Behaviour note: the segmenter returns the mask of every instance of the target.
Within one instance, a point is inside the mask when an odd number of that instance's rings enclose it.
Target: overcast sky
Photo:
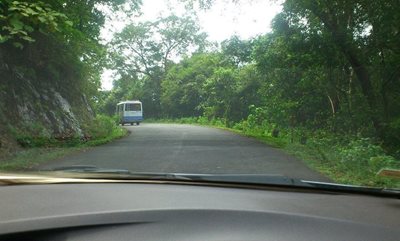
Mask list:
[[[271,21],[276,14],[281,11],[280,1],[257,0],[247,1],[238,1],[238,4],[234,4],[229,0],[216,0],[211,9],[204,11],[198,11],[199,23],[203,31],[207,33],[209,41],[213,41],[220,42],[228,38],[233,35],[237,35],[244,39],[247,39],[270,31],[270,25]],[[173,14],[180,16],[185,15],[185,8],[178,0],[143,0],[143,5],[141,9],[142,15],[130,17],[135,21],[152,21],[159,17],[164,17]],[[114,19],[107,22],[105,28],[102,30],[101,37],[106,41],[111,39],[113,32],[122,30],[126,21],[121,20]],[[110,90],[112,87],[112,71],[106,70],[102,76],[102,89]]]

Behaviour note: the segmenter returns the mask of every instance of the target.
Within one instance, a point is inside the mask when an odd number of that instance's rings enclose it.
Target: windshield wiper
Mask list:
[[[317,190],[336,192],[340,192],[353,193],[374,195],[385,196],[385,195],[393,197],[394,196],[400,198],[400,190],[393,189],[379,188],[366,187],[362,186],[348,185],[332,183],[313,181],[299,179],[295,178],[290,178],[282,175],[248,174],[183,174],[179,174],[185,177],[191,178],[191,180],[204,181],[234,183],[243,184],[266,185],[272,185],[303,188]]]
[[[95,166],[87,165],[75,165],[71,166],[59,167],[52,169],[43,171],[70,173],[78,173],[80,177],[94,177],[91,174],[101,174],[102,178],[108,177],[122,179],[122,178],[133,179],[145,178],[146,179],[157,179],[180,180],[200,181],[215,182],[239,183],[252,184],[260,184],[281,185],[304,186],[311,187],[308,184],[303,182],[299,179],[291,178],[282,175],[268,174],[270,175],[264,174],[199,174],[177,173],[140,172],[132,172],[125,169],[121,169],[99,168]],[[95,178],[97,176],[99,175],[94,175]]]
[[[151,180],[188,181],[227,184],[263,185],[285,187],[293,187],[325,191],[363,194],[396,197],[400,198],[400,190],[381,188],[375,188],[359,186],[305,180],[287,177],[282,175],[266,174],[198,174],[176,173],[137,172],[133,172],[123,169],[117,169],[99,168],[95,166],[87,166],[78,165],[74,166],[61,167],[50,170],[66,173],[72,173],[79,174],[79,178],[103,178],[123,180],[134,180],[138,179]]]
[[[394,189],[383,188],[371,187],[359,186],[353,185],[339,184],[333,183],[319,182],[313,181],[303,180],[301,181],[310,185],[314,188],[323,189],[331,191],[344,192],[348,192],[364,194],[370,194],[374,195],[395,197],[400,198],[400,190]]]
[[[101,168],[95,166],[89,165],[73,165],[71,166],[59,167],[48,170],[41,170],[46,172],[48,171],[52,172],[73,173],[75,177],[86,178],[100,178],[124,180],[142,179],[151,180],[157,179],[168,180],[192,180],[188,177],[186,177],[172,173],[166,173],[144,172],[132,172],[126,169]]]
[[[375,195],[384,196],[386,195],[392,197],[394,196],[400,198],[400,190],[393,189],[379,188],[367,187],[361,186],[340,184],[323,182],[304,180],[295,178],[291,178],[281,175],[248,174],[219,174],[215,175],[203,174],[182,174],[184,177],[189,177],[193,180],[206,181],[222,182],[247,184],[264,185],[274,185],[281,186],[296,187],[317,190],[336,192],[340,192],[353,193]]]
[[[291,178],[282,175],[276,174],[177,174],[175,175],[183,176],[195,181],[221,182],[233,183],[256,184],[281,185],[308,186],[308,184],[304,183],[299,179]]]
[[[69,166],[59,167],[47,170],[42,170],[45,171],[60,171],[64,172],[83,173],[100,173],[119,174],[125,174],[127,175],[132,174],[129,170],[125,169],[118,169],[98,168],[98,167],[91,165],[71,165],[73,166]]]

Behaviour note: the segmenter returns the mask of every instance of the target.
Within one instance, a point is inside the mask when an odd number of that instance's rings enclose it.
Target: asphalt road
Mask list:
[[[212,128],[189,125],[167,124],[149,124],[143,123],[139,126],[125,126],[132,133],[128,136],[105,145],[97,147],[56,160],[41,166],[40,169],[44,169],[74,165],[93,165],[103,168],[109,168],[126,169],[138,172],[164,172],[187,173],[222,173],[265,174],[277,174],[310,180],[327,181],[328,179],[310,169],[301,161],[289,155],[278,149],[269,146],[256,140],[223,130]]]

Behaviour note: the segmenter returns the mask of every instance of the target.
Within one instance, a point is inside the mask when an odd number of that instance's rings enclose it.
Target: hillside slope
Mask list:
[[[88,102],[86,97],[79,89],[75,89],[67,84],[62,85],[61,83],[53,80],[44,78],[45,71],[41,72],[34,68],[29,68],[25,65],[18,65],[10,64],[10,61],[5,61],[5,54],[11,53],[0,49],[0,153],[0,158],[5,156],[19,148],[17,141],[21,136],[27,136],[56,138],[85,137],[85,127],[92,119],[94,114]]]

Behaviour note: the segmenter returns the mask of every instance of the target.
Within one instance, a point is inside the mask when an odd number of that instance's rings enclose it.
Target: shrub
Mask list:
[[[9,126],[10,131],[19,144],[23,147],[29,148],[40,147],[73,147],[85,144],[92,145],[96,145],[105,143],[119,137],[124,136],[126,132],[118,126],[115,118],[102,115],[98,115],[91,123],[85,127],[87,133],[84,138],[73,134],[66,134],[63,136],[55,137],[49,134],[46,128],[37,123],[27,125],[17,128]]]
[[[56,141],[55,139],[50,137],[51,136],[47,129],[40,123],[36,122],[31,122],[33,123],[26,123],[18,127],[10,126],[9,125],[9,129],[11,133],[14,137],[17,142],[23,147],[35,147],[48,146],[53,145]]]
[[[118,127],[114,118],[112,117],[107,116],[103,115],[97,115],[96,117],[90,124],[87,128],[87,130],[89,134],[91,139],[95,139],[104,138],[110,136],[116,131]]]
[[[346,146],[339,148],[339,154],[341,157],[340,161],[344,164],[355,165],[353,164],[360,165],[367,165],[370,158],[378,156],[385,154],[383,150],[380,146],[373,144],[369,138],[361,138],[359,139],[350,141],[350,143]]]
[[[359,185],[376,186],[397,186],[396,181],[386,178],[377,176],[378,171],[383,168],[400,168],[400,161],[384,152],[386,151],[378,144],[369,138],[334,136],[325,134],[312,137],[305,147],[299,147],[300,153],[306,161],[311,161],[312,165],[316,167],[339,183],[346,183]]]

